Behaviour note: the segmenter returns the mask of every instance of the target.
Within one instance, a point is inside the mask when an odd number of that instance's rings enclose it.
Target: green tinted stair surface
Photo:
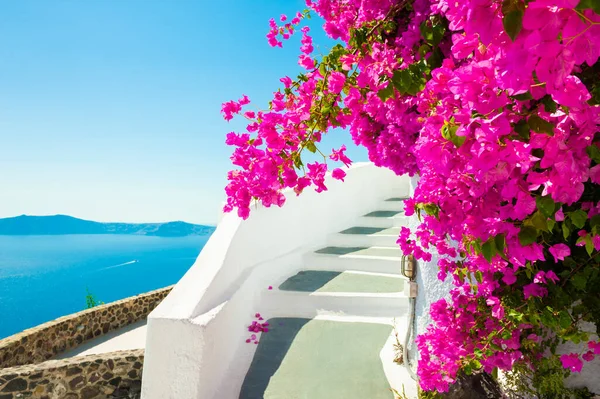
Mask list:
[[[262,336],[252,363],[244,381],[240,395],[240,399],[394,399],[383,370],[379,354],[393,327],[384,324],[345,322],[296,318],[274,318],[269,320],[272,329]]]
[[[372,217],[392,217],[402,212],[394,211],[373,211],[363,216]]]
[[[314,252],[319,254],[334,255],[351,255],[364,256],[387,257],[400,257],[403,255],[398,247],[327,247]]]
[[[376,274],[371,274],[351,272],[341,272],[310,270],[300,272],[284,281],[279,287],[280,290],[289,291],[314,292],[329,292],[333,293],[338,292],[375,293],[393,293],[402,291],[404,279],[400,277]]]

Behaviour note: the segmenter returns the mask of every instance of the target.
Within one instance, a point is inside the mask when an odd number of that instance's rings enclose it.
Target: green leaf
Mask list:
[[[541,196],[536,198],[536,204],[539,211],[545,216],[549,218],[553,217],[555,212],[555,204],[553,200],[550,196]]]
[[[445,122],[441,129],[441,133],[443,138],[453,143],[458,148],[462,146],[466,140],[466,136],[461,136],[455,135],[460,125],[456,125],[451,122]]]
[[[310,140],[306,143],[306,148],[311,152],[316,154],[317,148],[313,141],[311,140]]]
[[[581,0],[577,6],[575,8],[579,10],[592,9],[595,13],[600,14],[600,1],[596,0]]]
[[[577,332],[561,336],[566,340],[573,342],[574,344],[578,344],[582,341],[581,340],[580,334],[578,334]]]
[[[494,237],[495,246],[499,254],[503,256],[506,243],[506,238],[504,234],[499,234]]]
[[[566,223],[562,223],[562,226],[561,226],[563,234],[564,239],[567,240],[570,236],[570,230]]]
[[[421,57],[424,57],[431,49],[430,45],[424,44],[418,48],[418,52]]]
[[[537,115],[531,115],[528,120],[529,125],[532,130],[538,133],[545,133],[552,136],[554,135],[554,125],[551,123],[543,119]]]
[[[429,44],[434,47],[438,45],[441,41],[443,37],[446,30],[445,26],[441,24],[435,24],[431,21],[424,21],[420,26],[421,35],[425,40]]]
[[[541,100],[541,102],[544,106],[546,112],[552,113],[556,112],[558,107],[556,102],[553,101],[550,95],[545,95]]]
[[[588,236],[585,236],[585,247],[587,252],[590,257],[594,249],[594,246],[590,235],[586,235]]]
[[[540,211],[536,211],[532,216],[530,220],[531,220],[532,225],[538,230],[547,231],[549,231],[547,224],[547,217],[544,216]]]
[[[530,92],[528,90],[527,92],[520,94],[514,96],[514,98],[520,101],[532,100],[533,98]]]
[[[561,311],[559,314],[559,324],[561,328],[566,329],[570,327],[572,323],[572,319],[567,311]]]
[[[425,203],[422,207],[423,209],[428,215],[433,216],[437,218],[439,217],[439,208],[436,204],[430,203],[426,204]]]
[[[586,148],[586,151],[588,155],[592,160],[598,164],[600,164],[600,150],[594,143]]]
[[[585,224],[588,217],[587,213],[581,209],[571,212],[569,212],[568,215],[570,219],[577,228],[583,228]]]
[[[431,70],[439,68],[442,64],[443,60],[443,54],[439,47],[436,47],[435,49],[427,59],[427,64]]]
[[[325,63],[323,61],[319,66],[319,71],[321,75],[325,77],[327,74],[327,68]]]
[[[497,252],[497,250],[495,242],[493,239],[488,239],[482,246],[482,253],[485,259],[490,263],[493,258],[493,257]]]
[[[467,375],[471,375],[473,373],[473,369],[470,363],[468,363],[462,366],[462,371]]]
[[[522,226],[518,235],[519,240],[522,246],[523,245],[524,246],[529,245],[536,241],[538,234],[537,230],[535,228],[528,226]]]
[[[301,169],[303,165],[303,163],[299,154],[295,153],[297,154],[293,154],[292,157],[294,164],[297,169]]]
[[[381,100],[385,102],[388,99],[394,96],[394,85],[390,82],[389,82],[386,88],[379,90],[377,94]]]
[[[392,79],[395,88],[402,94],[415,95],[423,89],[426,83],[425,74],[430,72],[424,60],[419,61],[419,62],[409,65],[409,67],[401,70],[394,71]]]
[[[480,283],[483,281],[483,277],[482,272],[478,270],[479,271],[476,271],[474,275],[475,275],[476,280]]]
[[[572,285],[577,289],[581,291],[584,291],[586,287],[588,280],[588,279],[585,273],[581,272],[572,276],[570,280],[569,280]]]
[[[522,29],[523,15],[523,10],[517,9],[511,11],[503,17],[503,25],[505,30],[512,40],[514,41],[519,33]]]
[[[594,215],[590,220],[590,227],[593,229],[598,228],[596,227],[600,226],[600,215]]]
[[[530,131],[531,129],[526,120],[522,119],[524,120],[520,120],[514,127],[514,130],[518,133],[520,137],[524,138],[525,140],[529,140],[530,136]]]

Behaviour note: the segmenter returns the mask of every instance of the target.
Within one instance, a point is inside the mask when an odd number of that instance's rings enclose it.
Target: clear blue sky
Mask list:
[[[0,216],[66,214],[99,221],[159,221],[178,220],[214,224],[222,201],[231,151],[224,143],[226,133],[244,125],[223,122],[219,113],[221,103],[247,94],[257,105],[264,106],[284,75],[295,76],[299,70],[296,61],[297,41],[287,43],[283,49],[273,49],[265,42],[269,18],[304,9],[304,0],[97,0],[77,1],[19,0],[0,4]],[[342,143],[351,144],[348,132],[338,132],[329,138],[323,149],[328,151]],[[320,29],[320,21],[313,19],[311,23],[316,43],[323,50],[331,45]],[[353,146],[348,153],[357,160],[366,160],[365,152]]]

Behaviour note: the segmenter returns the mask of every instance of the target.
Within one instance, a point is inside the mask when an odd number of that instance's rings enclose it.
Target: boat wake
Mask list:
[[[122,267],[127,265],[134,264],[139,262],[139,260],[134,260],[127,262],[111,266],[102,269],[100,270],[105,270],[115,268]]]

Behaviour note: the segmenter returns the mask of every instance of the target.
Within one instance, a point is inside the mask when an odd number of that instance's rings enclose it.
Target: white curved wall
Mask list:
[[[301,254],[324,243],[327,236],[350,226],[363,214],[372,210],[380,201],[393,196],[402,196],[408,194],[408,178],[397,176],[388,170],[365,163],[355,165],[348,169],[345,183],[327,178],[328,191],[319,193],[309,190],[298,197],[291,191],[286,192],[286,204],[281,208],[274,207],[267,209],[259,206],[252,211],[249,220],[243,221],[233,214],[224,215],[212,236],[194,264],[169,295],[149,316],[142,393],[143,399],[229,398],[239,388],[245,372],[245,365],[249,365],[253,355],[254,345],[244,344],[247,331],[243,328],[250,324],[258,303],[269,285],[301,267]]]

